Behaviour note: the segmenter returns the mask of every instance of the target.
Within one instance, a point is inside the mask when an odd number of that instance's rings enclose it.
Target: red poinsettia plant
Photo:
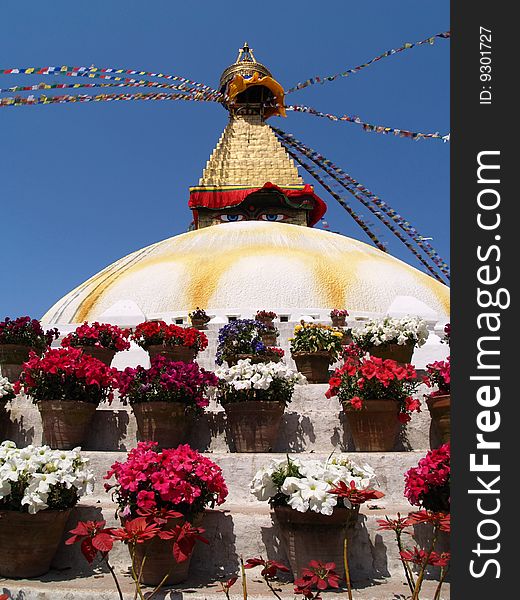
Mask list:
[[[152,345],[177,346],[181,346],[193,349],[197,351],[202,351],[207,347],[208,341],[204,333],[194,328],[188,327],[181,327],[174,324],[168,324],[163,321],[150,321],[138,324],[130,337],[133,341],[145,350]]]
[[[118,351],[129,350],[130,344],[127,339],[131,331],[106,323],[95,322],[91,324],[85,322],[64,338],[60,344],[64,347],[80,347],[91,346]]]
[[[437,449],[431,450],[419,462],[417,466],[408,470],[405,475],[405,495],[411,504],[420,507],[429,511],[446,513],[450,513],[450,444],[446,443]]]
[[[27,395],[32,397],[34,402],[52,400],[61,400],[66,401],[77,400],[97,404],[104,400],[112,401],[114,389],[118,387],[119,379],[117,370],[109,367],[97,359],[90,356],[75,348],[58,348],[47,350],[41,357],[31,351],[28,362],[24,363],[22,374],[19,381],[15,383],[15,392],[19,393],[22,388]]]
[[[142,511],[141,516],[131,519],[125,519],[120,528],[106,527],[106,521],[80,521],[74,529],[70,530],[71,536],[65,543],[69,545],[80,543],[83,556],[91,565],[98,556],[105,562],[113,578],[120,600],[124,600],[120,584],[114,569],[109,560],[109,554],[113,547],[115,542],[121,542],[129,546],[131,559],[131,573],[135,589],[135,597],[144,598],[141,586],[142,566],[146,558],[146,550],[139,569],[136,550],[138,546],[146,543],[155,538],[171,541],[173,559],[178,563],[185,562],[192,554],[196,541],[208,542],[202,535],[205,530],[193,526],[182,518],[181,514],[174,511],[163,511],[158,512],[150,511]],[[158,592],[169,574],[165,572],[163,581],[155,589],[152,595]]]
[[[118,511],[123,518],[134,518],[148,511],[172,510],[180,513],[190,522],[208,506],[213,507],[224,502],[228,492],[220,467],[187,445],[181,445],[175,449],[158,450],[156,442],[141,442],[129,452],[126,462],[115,462],[104,479],[115,478],[116,484],[105,484],[105,490],[112,491],[114,499],[119,506]]]
[[[427,365],[427,374],[423,381],[431,388],[438,388],[429,395],[431,396],[450,395],[450,357],[447,357],[447,359],[443,361],[437,361]]]
[[[197,363],[174,362],[160,355],[152,359],[150,368],[146,369],[141,366],[134,368],[127,367],[119,376],[119,390],[121,399],[128,402],[132,405],[139,403],[153,402],[157,401],[178,402],[185,404],[186,408],[200,414],[209,403],[206,394],[209,387],[218,385],[219,380],[214,374],[199,367]]]
[[[363,410],[363,399],[390,399],[399,401],[400,405],[399,420],[404,423],[409,422],[411,412],[420,410],[420,401],[412,397],[419,384],[415,368],[409,364],[404,366],[393,360],[385,360],[369,355],[361,356],[352,349],[348,349],[344,365],[336,370],[329,381],[329,390],[325,393],[327,397],[337,396],[345,407],[349,407],[355,410]]]
[[[11,344],[28,346],[38,351],[43,351],[46,347],[50,346],[53,340],[59,338],[59,332],[56,328],[44,331],[39,321],[28,316],[25,316],[14,319],[7,317],[2,321],[0,321],[0,344]]]

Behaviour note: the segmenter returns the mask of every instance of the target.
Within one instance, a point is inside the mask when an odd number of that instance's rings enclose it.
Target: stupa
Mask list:
[[[190,188],[189,207],[193,213],[193,230],[141,249],[115,262],[77,287],[48,310],[42,321],[64,330],[79,322],[99,320],[131,326],[145,319],[162,319],[179,323],[187,322],[189,311],[200,306],[220,324],[231,317],[250,317],[262,306],[274,310],[286,321],[297,321],[303,314],[319,320],[326,320],[331,307],[347,307],[354,316],[376,316],[391,312],[397,314],[418,313],[432,321],[446,322],[449,314],[449,291],[447,287],[407,264],[369,245],[338,234],[313,228],[326,211],[326,204],[300,176],[292,159],[277,139],[266,119],[285,115],[284,90],[266,67],[257,61],[247,43],[240,50],[236,61],[222,73],[220,87],[226,99],[223,104],[229,113],[229,121],[206,165],[197,186]]]

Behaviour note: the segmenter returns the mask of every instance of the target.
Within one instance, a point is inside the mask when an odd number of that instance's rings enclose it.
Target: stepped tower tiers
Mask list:
[[[236,62],[224,71],[220,80],[220,91],[227,97],[223,104],[229,112],[229,122],[223,133],[204,170],[198,186],[190,188],[189,206],[193,212],[195,229],[223,223],[247,220],[261,220],[307,226],[313,226],[326,212],[326,204],[314,193],[312,185],[305,185],[295,165],[265,120],[274,115],[285,116],[283,88],[272,76],[269,70],[255,59],[252,49],[245,43],[239,52]]]
[[[204,308],[211,317],[215,331],[230,318],[250,318],[260,309],[274,310],[285,320],[293,323],[304,316],[327,322],[331,308],[347,308],[351,315],[350,321],[387,314],[418,314],[441,326],[449,320],[449,288],[423,273],[374,247],[347,237],[312,227],[326,211],[326,205],[300,177],[292,160],[278,141],[265,119],[276,115],[284,116],[284,91],[265,66],[257,62],[250,48],[245,43],[236,61],[222,73],[220,88],[226,95],[223,104],[229,112],[229,122],[204,170],[198,186],[190,189],[189,207],[193,211],[196,229],[141,249],[115,262],[80,285],[57,302],[43,317],[43,321],[65,332],[83,321],[100,321],[130,326],[145,320],[158,319],[188,324],[188,313],[196,307]],[[290,337],[292,326],[282,336]]]

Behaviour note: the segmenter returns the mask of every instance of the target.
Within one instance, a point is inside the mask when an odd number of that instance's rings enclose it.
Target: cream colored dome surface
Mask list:
[[[86,281],[57,302],[42,318],[45,323],[62,324],[96,320],[117,302],[134,301],[148,319],[158,314],[186,312],[198,307],[208,310],[229,310],[253,312],[259,309],[328,309],[336,307],[384,314],[397,296],[412,296],[429,306],[441,317],[449,315],[449,288],[405,263],[366,244],[341,235],[301,226],[255,221],[228,223],[182,234],[154,244],[120,259]]]

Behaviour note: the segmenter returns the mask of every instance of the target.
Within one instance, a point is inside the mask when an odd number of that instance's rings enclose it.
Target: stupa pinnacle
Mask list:
[[[240,50],[236,61],[224,70],[220,79],[220,91],[227,97],[223,104],[229,112],[229,122],[208,161],[197,186],[190,188],[189,206],[192,210],[196,229],[226,222],[249,220],[275,221],[305,226],[313,226],[326,212],[326,205],[314,192],[313,187],[304,183],[293,161],[266,122],[270,116],[285,116],[284,101],[284,90],[264,65],[256,61],[253,51],[246,42]]]

